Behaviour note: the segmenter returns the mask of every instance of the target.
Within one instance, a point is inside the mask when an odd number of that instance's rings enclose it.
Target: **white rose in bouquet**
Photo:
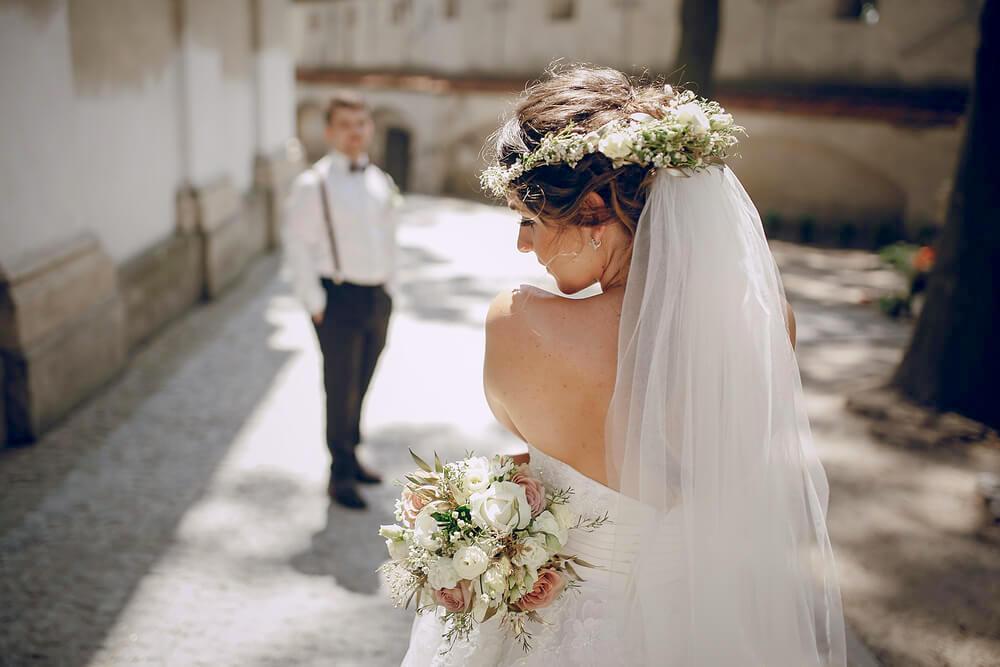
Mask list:
[[[402,560],[409,556],[409,543],[406,539],[406,533],[404,529],[397,525],[380,525],[379,535],[386,538],[386,546],[390,556],[394,560]]]
[[[557,522],[564,535],[568,536],[568,532],[578,518],[569,508],[567,504],[561,503],[557,503],[552,505],[550,510]]]
[[[483,492],[473,494],[470,498],[472,520],[479,526],[496,530],[502,533],[508,533],[513,530],[526,528],[531,519],[531,509],[522,486],[512,482],[496,482]]]
[[[536,570],[540,567],[548,560],[549,556],[546,546],[544,535],[534,535],[525,539],[520,545],[520,549],[516,555],[512,559],[514,564]]]
[[[460,577],[451,558],[440,557],[430,562],[427,571],[427,581],[432,589],[451,589],[457,586]]]
[[[452,561],[455,570],[462,579],[473,579],[485,572],[489,564],[489,557],[480,547],[473,545],[458,549],[454,555]]]
[[[463,477],[463,485],[465,490],[470,493],[476,493],[486,490],[489,486],[491,479],[491,466],[489,460],[484,457],[475,457],[469,459]]]
[[[431,551],[435,551],[441,547],[442,543],[441,539],[437,535],[440,529],[437,520],[426,510],[419,514],[414,523],[413,536],[414,541],[420,546]]]
[[[386,545],[390,558],[394,560],[403,560],[409,556],[409,543],[405,541],[386,540]]]
[[[497,600],[502,599],[507,590],[507,575],[504,571],[504,568],[498,563],[490,566],[482,576],[482,584],[483,592],[487,594],[492,600]]]
[[[399,541],[404,539],[405,531],[402,527],[394,524],[388,525],[381,525],[379,531],[379,535],[387,539],[395,541]]]
[[[568,527],[562,525],[552,512],[547,510],[536,517],[531,527],[532,534],[544,533],[551,536],[557,540],[559,546],[565,545],[568,539]]]

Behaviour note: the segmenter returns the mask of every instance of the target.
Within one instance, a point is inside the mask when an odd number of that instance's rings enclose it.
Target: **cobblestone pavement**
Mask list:
[[[259,260],[230,294],[183,317],[136,355],[121,377],[33,447],[0,452],[0,665],[121,666],[397,665],[405,648],[411,614],[390,608],[373,571],[385,556],[374,527],[389,520],[393,486],[365,490],[373,509],[360,514],[329,508],[325,498],[327,458],[321,439],[320,363],[311,328],[280,276],[277,257]],[[364,458],[393,477],[410,467],[406,447],[457,457],[470,447],[483,452],[517,449],[517,444],[494,423],[481,396],[482,322],[491,296],[522,281],[548,286],[533,258],[514,252],[515,221],[501,209],[448,200],[412,197],[401,233],[404,263],[390,338],[366,407]],[[893,363],[907,331],[854,304],[893,283],[892,275],[872,269],[872,257],[863,253],[826,253],[776,245],[798,314],[803,374],[822,453],[835,484],[862,498],[865,469],[856,460],[877,451],[880,466],[890,459],[841,418],[843,388],[871,380]],[[844,536],[845,592],[847,609],[876,627],[864,639],[878,639],[878,596],[890,596],[897,573],[863,565],[867,533],[847,519],[859,508],[835,502],[831,521],[835,537]],[[925,485],[944,479],[953,504],[960,495],[961,474],[952,472],[918,481]],[[859,647],[853,664],[870,664]]]

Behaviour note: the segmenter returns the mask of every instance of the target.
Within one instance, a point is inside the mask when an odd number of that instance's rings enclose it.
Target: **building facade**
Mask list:
[[[295,171],[293,55],[291,51],[289,3],[284,0],[5,0],[0,4],[0,184],[3,189],[0,228],[0,413],[0,443],[31,441],[122,368],[130,351],[199,299],[214,297],[234,281],[253,256],[275,245],[281,194]]]
[[[877,0],[723,0],[716,66],[717,96],[750,132],[732,163],[774,231],[814,240],[869,245],[940,224],[958,152],[963,109],[977,41],[979,0]],[[372,101],[381,129],[377,158],[412,191],[477,197],[482,145],[521,89],[555,60],[588,62],[684,82],[673,61],[680,39],[679,0],[314,0],[295,3],[293,29],[298,76],[298,133],[312,153],[322,150],[320,114],[325,97],[335,88],[361,90]]]

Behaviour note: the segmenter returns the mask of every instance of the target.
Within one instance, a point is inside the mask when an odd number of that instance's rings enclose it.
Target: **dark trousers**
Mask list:
[[[347,478],[353,476],[356,463],[354,449],[361,440],[360,427],[362,405],[380,355],[384,347],[393,302],[382,286],[365,286],[348,283],[336,283],[324,277],[321,282],[326,292],[327,302],[322,324],[314,325],[322,352],[324,383],[326,398],[326,441],[332,457],[332,469],[334,476]]]

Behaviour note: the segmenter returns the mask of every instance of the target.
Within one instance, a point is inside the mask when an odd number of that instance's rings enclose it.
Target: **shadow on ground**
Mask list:
[[[3,664],[88,665],[138,586],[173,542],[178,522],[203,493],[248,418],[292,353],[267,345],[273,331],[263,313],[275,289],[276,257],[255,263],[245,280],[221,301],[211,303],[185,317],[141,351],[117,382],[33,446],[0,454],[0,613],[0,653]],[[271,503],[281,498],[283,489],[248,480],[255,494],[266,493]]]

